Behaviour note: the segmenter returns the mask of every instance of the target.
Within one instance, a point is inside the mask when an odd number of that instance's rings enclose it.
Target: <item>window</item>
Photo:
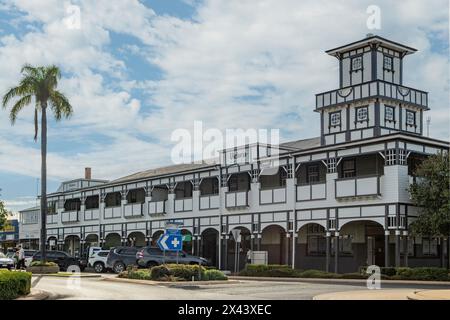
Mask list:
[[[318,165],[309,165],[307,168],[307,183],[319,182],[319,169]]]
[[[352,58],[351,63],[351,71],[355,72],[359,70],[362,70],[362,56],[360,56]]]
[[[311,224],[307,226],[307,254],[310,255],[321,255],[326,253],[326,245],[325,230],[322,226],[315,224]]]
[[[330,126],[336,127],[341,125],[341,114],[339,110],[338,112],[336,112],[330,113]]]
[[[391,122],[395,121],[395,111],[394,107],[389,106],[385,106],[385,121],[387,121]]]
[[[407,244],[408,256],[414,256],[414,239],[412,238],[408,238],[407,240]],[[403,239],[402,242],[400,246],[400,251],[403,256],[405,254],[404,241]]]
[[[389,71],[393,71],[393,58],[390,56],[386,56],[385,54],[383,62],[384,70]]]
[[[356,118],[357,122],[361,122],[368,121],[368,107],[358,107],[360,108],[356,108]]]
[[[437,239],[429,238],[423,238],[422,241],[422,251],[423,255],[432,256],[436,256],[438,255],[437,244]]]
[[[342,165],[342,177],[344,178],[355,177],[356,175],[356,170],[355,159],[350,159],[348,160],[343,160]]]
[[[49,201],[47,206],[48,210],[47,214],[52,215],[50,214],[55,214],[57,213],[56,208],[56,201]]]
[[[416,113],[412,111],[407,110],[406,113],[406,125],[409,126],[415,126],[416,122]]]
[[[347,254],[351,254],[353,253],[352,246],[352,242],[353,236],[349,235],[339,236],[339,252]],[[333,237],[331,243],[331,253],[334,254],[336,249],[335,250],[336,246],[335,242],[336,238]]]

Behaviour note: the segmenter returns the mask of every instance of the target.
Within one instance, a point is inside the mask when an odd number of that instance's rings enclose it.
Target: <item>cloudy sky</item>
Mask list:
[[[55,191],[61,181],[81,177],[85,166],[93,167],[93,178],[111,179],[149,168],[170,163],[171,133],[178,128],[192,129],[195,120],[202,121],[204,128],[281,128],[281,141],[319,136],[319,119],[314,110],[314,94],[338,88],[337,61],[323,52],[328,49],[361,39],[368,33],[374,33],[416,48],[420,51],[405,61],[404,84],[430,92],[431,137],[449,140],[449,13],[448,0],[371,1],[351,0],[340,1],[330,0],[245,0],[144,0],[0,0],[0,94],[20,80],[20,68],[25,62],[37,65],[56,64],[64,71],[59,87],[69,98],[74,108],[74,117],[59,123],[50,118],[48,166],[49,191]],[[1,197],[10,209],[15,210],[34,205],[40,168],[39,144],[33,142],[33,107],[22,113],[15,126],[11,127],[6,111],[0,110],[0,179]],[[369,30],[367,7],[376,4],[381,10],[381,30]],[[80,7],[80,20],[78,25],[72,6]]]

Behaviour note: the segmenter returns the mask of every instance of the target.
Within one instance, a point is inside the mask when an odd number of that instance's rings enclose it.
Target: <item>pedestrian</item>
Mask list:
[[[251,264],[252,262],[252,250],[249,249],[247,252],[247,264]]]
[[[23,250],[22,245],[19,245],[18,250],[18,264],[17,269],[21,269],[21,270],[25,268],[25,257],[24,248]]]

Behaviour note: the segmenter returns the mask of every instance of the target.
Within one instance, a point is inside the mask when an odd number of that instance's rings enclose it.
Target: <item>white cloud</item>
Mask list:
[[[157,16],[153,10],[137,1],[73,1],[81,7],[81,30],[69,30],[64,25],[65,10],[64,2],[54,0],[8,1],[8,8],[15,8],[26,14],[18,22],[22,27],[32,26],[22,38],[11,35],[0,38],[0,60],[9,62],[0,65],[0,86],[2,90],[17,82],[21,65],[26,62],[37,64],[57,63],[68,75],[61,81],[61,90],[68,94],[76,112],[72,118],[50,129],[50,139],[67,140],[67,149],[51,150],[49,154],[49,174],[54,179],[74,178],[81,175],[83,166],[92,166],[97,178],[112,178],[166,163],[170,153],[170,133],[177,128],[191,128],[194,120],[203,120],[205,128],[282,128],[285,140],[319,135],[318,116],[314,111],[314,94],[338,87],[337,61],[323,52],[328,49],[360,39],[369,31],[419,49],[418,53],[407,58],[405,64],[405,84],[430,92],[432,125],[431,136],[443,139],[449,138],[448,87],[448,50],[433,52],[432,36],[448,46],[448,4],[446,0],[377,1],[268,1],[222,1],[186,2],[198,8],[192,19],[184,20],[166,15]],[[0,170],[37,176],[39,172],[39,146],[26,143],[33,135],[32,108],[24,113],[14,128],[10,128],[4,112],[0,115],[0,139],[8,152],[1,153]],[[125,49],[161,68],[162,80],[136,80],[128,78],[129,66],[123,56]],[[379,5],[382,10],[382,30],[374,32],[366,29],[366,7],[371,4]],[[124,45],[116,52],[111,51],[111,32],[126,34],[139,40],[140,44]],[[76,154],[70,153],[70,143],[84,141],[88,148]],[[105,142],[87,140],[94,135],[101,135],[107,138]],[[142,100],[132,94],[136,89],[147,98]],[[33,159],[32,165],[17,158]]]

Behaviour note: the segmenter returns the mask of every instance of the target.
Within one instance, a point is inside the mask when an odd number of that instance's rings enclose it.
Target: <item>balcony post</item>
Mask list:
[[[395,229],[395,267],[399,267],[401,266],[400,257],[400,237],[401,231],[397,229],[396,231]]]
[[[260,203],[260,190],[261,188],[259,180],[259,176],[262,172],[258,169],[254,169],[250,172],[251,176],[250,190],[247,194],[247,204],[250,208],[254,208],[256,209],[259,207]]]
[[[339,231],[335,231],[335,256],[334,267],[334,271],[335,273],[339,273]]]
[[[121,191],[121,217],[125,217],[125,205],[129,204],[128,203],[127,198],[128,191]]]
[[[326,234],[326,266],[325,270],[326,272],[330,272],[330,255],[331,237],[331,232],[327,231]]]
[[[389,245],[390,231],[386,229],[385,232],[385,242],[384,246],[385,256],[385,267],[390,267],[390,262]]]

